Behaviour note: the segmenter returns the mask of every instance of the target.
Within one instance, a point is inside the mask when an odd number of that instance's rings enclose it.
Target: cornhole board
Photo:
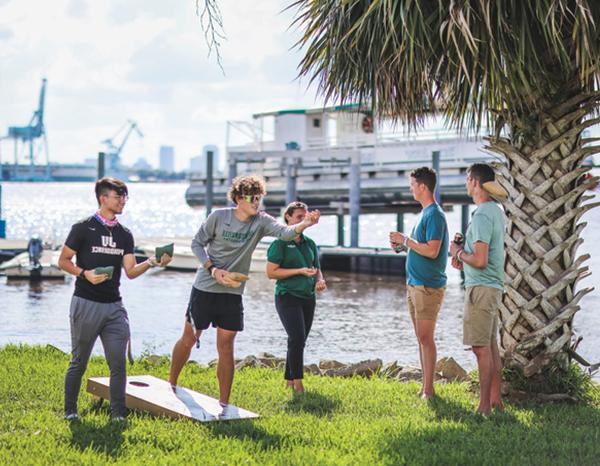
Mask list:
[[[177,386],[175,393],[167,381],[149,375],[127,376],[126,395],[126,406],[131,409],[142,411],[146,411],[158,416],[165,416],[173,418],[188,418],[203,422],[257,418],[258,414],[230,405],[226,416],[221,415],[223,410],[218,400],[186,388]],[[94,377],[87,380],[87,391],[96,397],[102,399],[110,400],[109,377]]]

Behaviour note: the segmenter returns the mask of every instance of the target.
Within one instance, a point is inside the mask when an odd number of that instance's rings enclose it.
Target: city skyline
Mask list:
[[[226,120],[250,120],[253,113],[289,108],[313,107],[323,102],[316,100],[314,88],[307,90],[307,80],[296,81],[296,68],[301,58],[299,50],[290,50],[299,38],[300,32],[291,27],[294,12],[282,10],[292,2],[271,0],[253,4],[228,0],[220,1],[226,37],[220,48],[225,75],[221,72],[214,54],[210,57],[194,2],[167,4],[158,0],[147,1],[135,0],[123,4],[113,0],[95,3],[88,0],[51,0],[38,5],[35,10],[17,0],[0,0],[0,137],[5,136],[9,126],[25,126],[37,108],[41,79],[47,77],[45,120],[51,162],[81,163],[105,148],[100,142],[113,136],[128,119],[136,121],[145,138],[132,135],[122,153],[123,164],[132,165],[141,157],[158,167],[159,146],[167,145],[175,147],[177,170],[188,169],[191,158],[202,153],[203,146],[214,143],[224,155]],[[0,149],[3,162],[12,161],[12,141],[2,141]]]

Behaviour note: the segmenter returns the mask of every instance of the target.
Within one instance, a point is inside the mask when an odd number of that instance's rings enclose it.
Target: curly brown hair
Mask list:
[[[237,204],[236,198],[239,196],[250,195],[258,195],[262,196],[266,195],[266,184],[264,179],[262,176],[254,175],[242,175],[235,178],[232,183],[227,194],[230,201]]]

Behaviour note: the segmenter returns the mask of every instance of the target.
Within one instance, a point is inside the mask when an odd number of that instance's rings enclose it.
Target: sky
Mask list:
[[[190,157],[201,154],[203,145],[217,144],[223,157],[227,120],[250,120],[253,113],[289,108],[301,108],[323,105],[313,88],[308,88],[308,78],[295,79],[302,53],[293,47],[301,32],[292,25],[294,11],[283,11],[293,0],[219,0],[226,38],[220,49],[225,75],[219,67],[215,55],[208,57],[208,50],[194,0],[167,1],[163,0],[49,0],[30,2],[19,0],[0,0],[0,137],[7,135],[9,126],[26,126],[37,106],[42,78],[47,78],[45,121],[51,162],[78,163],[94,156],[105,147],[100,142],[111,137],[130,119],[137,122],[144,137],[131,136],[122,154],[123,163],[132,164],[141,156],[157,167],[160,145],[174,145],[177,169],[188,168]],[[12,141],[0,141],[0,158],[12,160]]]

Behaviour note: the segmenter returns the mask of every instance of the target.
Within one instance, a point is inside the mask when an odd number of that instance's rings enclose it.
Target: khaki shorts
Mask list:
[[[407,288],[407,299],[408,307],[412,320],[431,320],[436,321],[444,298],[446,287],[438,288],[433,288],[422,286],[409,286]]]
[[[482,286],[474,286],[466,289],[465,296],[463,323],[463,344],[469,346],[490,346],[496,339],[498,331],[499,309],[502,297],[502,290],[494,288]]]

